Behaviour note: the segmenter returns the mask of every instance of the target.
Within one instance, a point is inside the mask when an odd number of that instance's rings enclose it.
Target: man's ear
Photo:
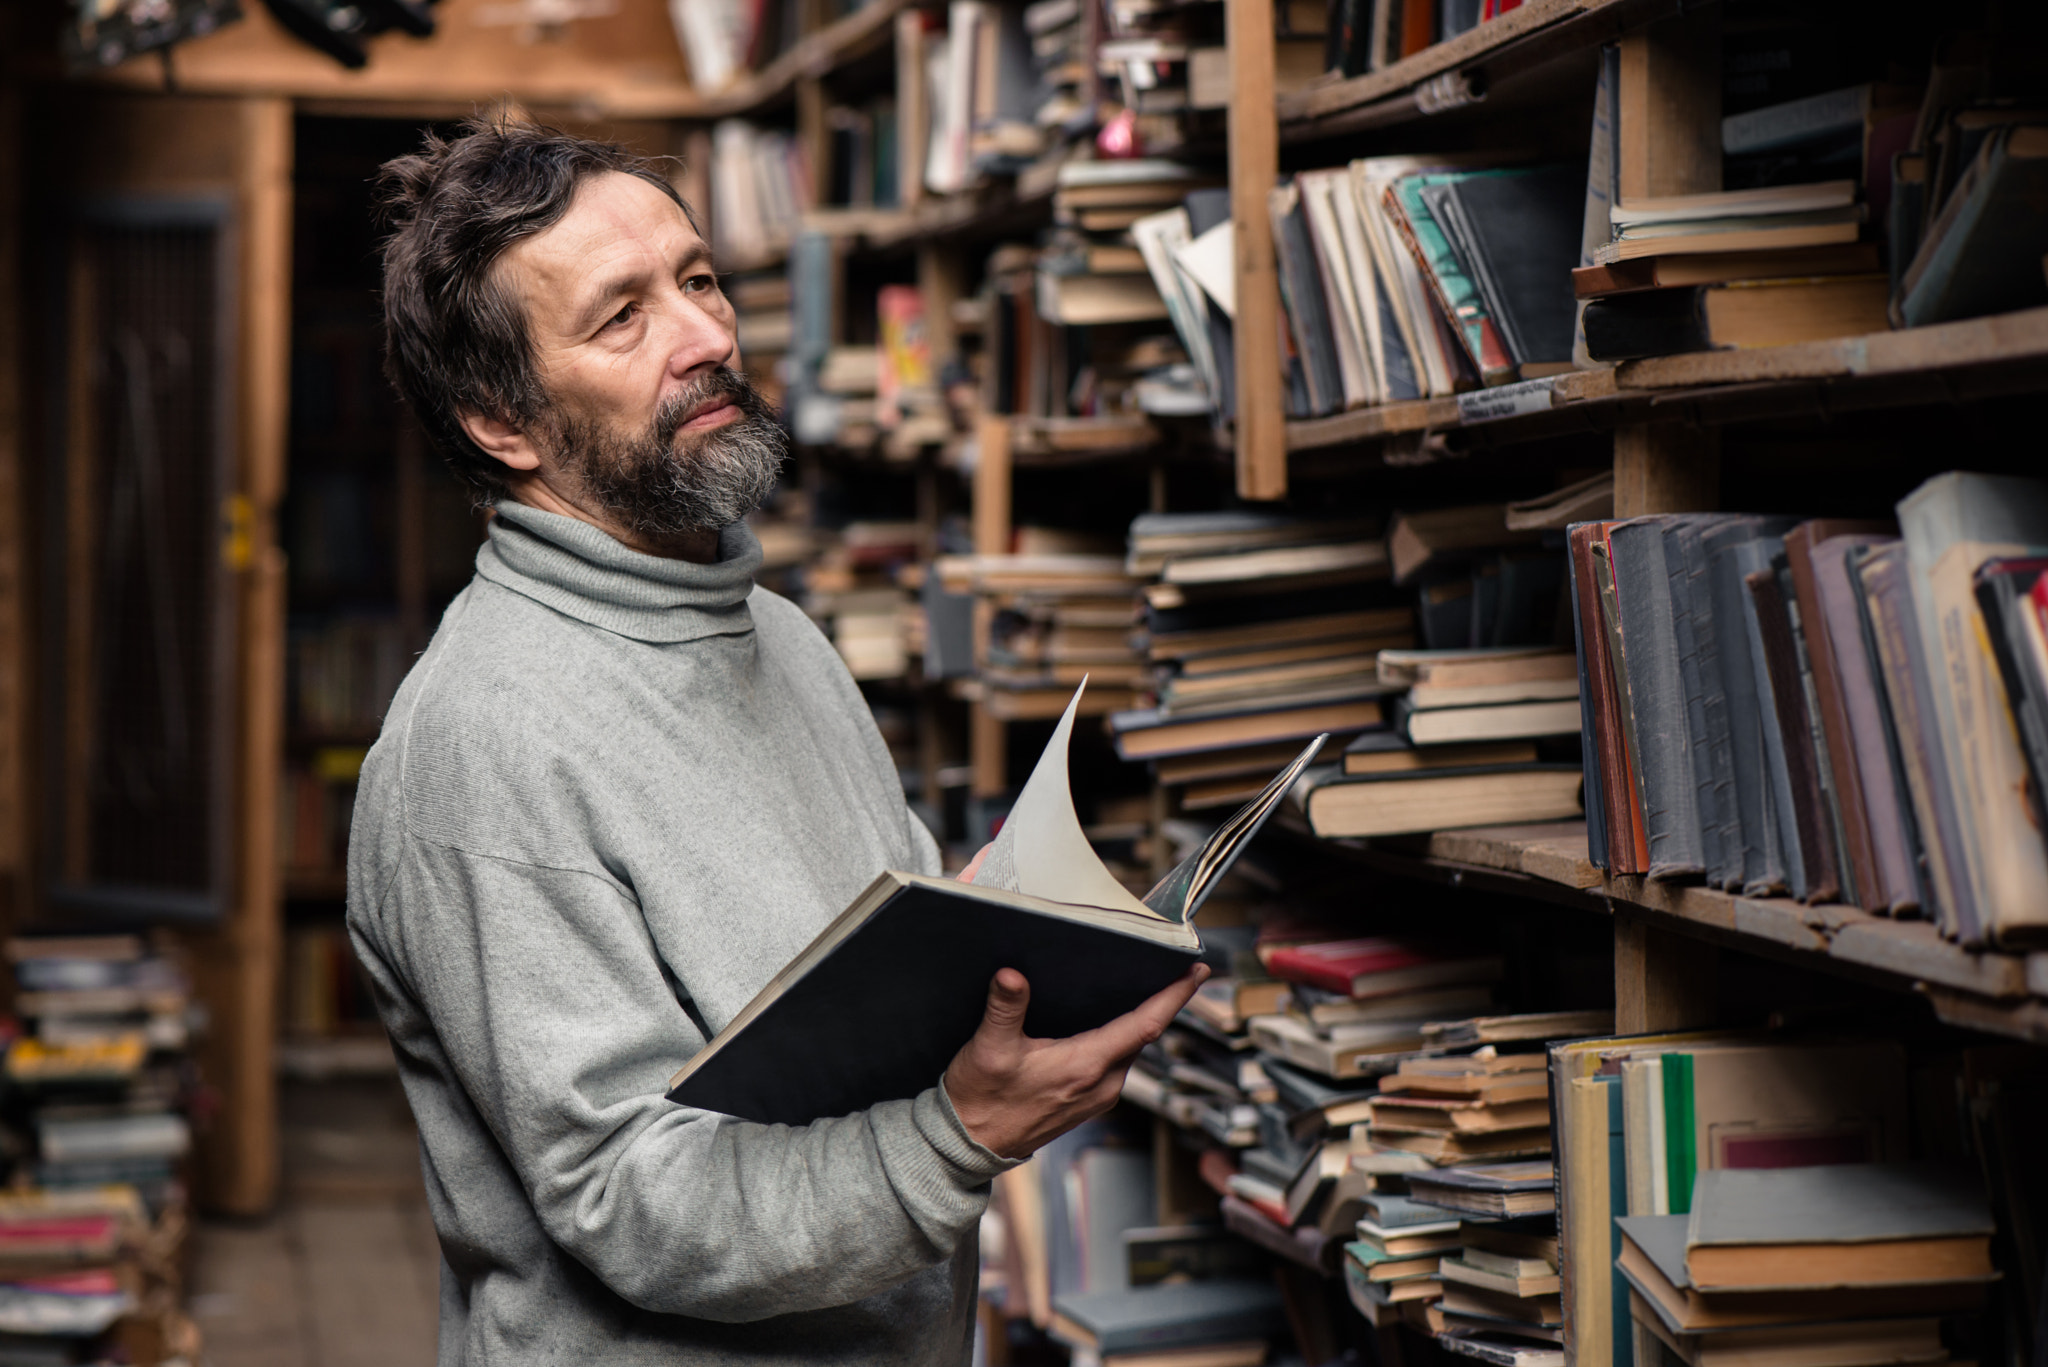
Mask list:
[[[473,443],[486,454],[500,461],[514,471],[533,471],[541,465],[539,453],[524,431],[498,418],[464,410],[459,417],[463,429]]]

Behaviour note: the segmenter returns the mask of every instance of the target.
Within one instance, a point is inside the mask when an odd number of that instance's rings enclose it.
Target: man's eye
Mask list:
[[[608,325],[623,325],[631,321],[636,306],[629,303],[622,308],[608,320]]]
[[[684,283],[685,292],[696,293],[715,292],[717,288],[716,277],[707,274],[688,277]]]

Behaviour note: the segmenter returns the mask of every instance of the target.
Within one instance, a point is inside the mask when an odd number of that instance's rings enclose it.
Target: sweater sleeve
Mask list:
[[[409,999],[386,1014],[401,1054],[425,1061],[440,1053],[517,1175],[548,1235],[625,1300],[649,1310],[734,1322],[851,1303],[945,1259],[976,1229],[994,1174],[1011,1165],[970,1138],[939,1085],[915,1098],[800,1127],[761,1125],[676,1106],[664,1099],[668,1077],[703,1041],[679,1003],[632,896],[601,876],[467,854],[409,838],[401,866],[356,942],[381,992]]]

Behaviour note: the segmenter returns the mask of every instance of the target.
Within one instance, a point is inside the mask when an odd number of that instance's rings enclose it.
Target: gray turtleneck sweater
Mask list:
[[[936,846],[905,805],[888,752],[832,646],[795,606],[751,582],[761,551],[744,525],[725,530],[716,565],[639,555],[587,524],[506,502],[493,521],[475,573],[399,691],[361,774],[348,867],[348,926],[373,983],[421,1136],[427,1190],[443,1253],[440,1364],[963,1363],[971,1345],[979,1218],[1001,1160],[969,1137],[941,1089],[800,1129],[743,1122],[667,1103],[665,1082],[883,868],[936,873]]]

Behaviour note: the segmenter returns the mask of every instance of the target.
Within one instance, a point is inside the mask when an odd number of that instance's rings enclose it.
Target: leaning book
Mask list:
[[[1321,737],[1141,900],[1116,880],[1089,845],[1075,813],[1068,782],[1068,746],[1081,694],[1077,691],[973,883],[885,871],[671,1080],[670,1101],[751,1121],[797,1125],[915,1096],[936,1083],[981,1022],[991,977],[1006,966],[1025,975],[1032,991],[1024,1031],[1035,1038],[1066,1037],[1100,1026],[1134,1008],[1184,974],[1203,954],[1193,919],[1201,904],[1321,745]]]

